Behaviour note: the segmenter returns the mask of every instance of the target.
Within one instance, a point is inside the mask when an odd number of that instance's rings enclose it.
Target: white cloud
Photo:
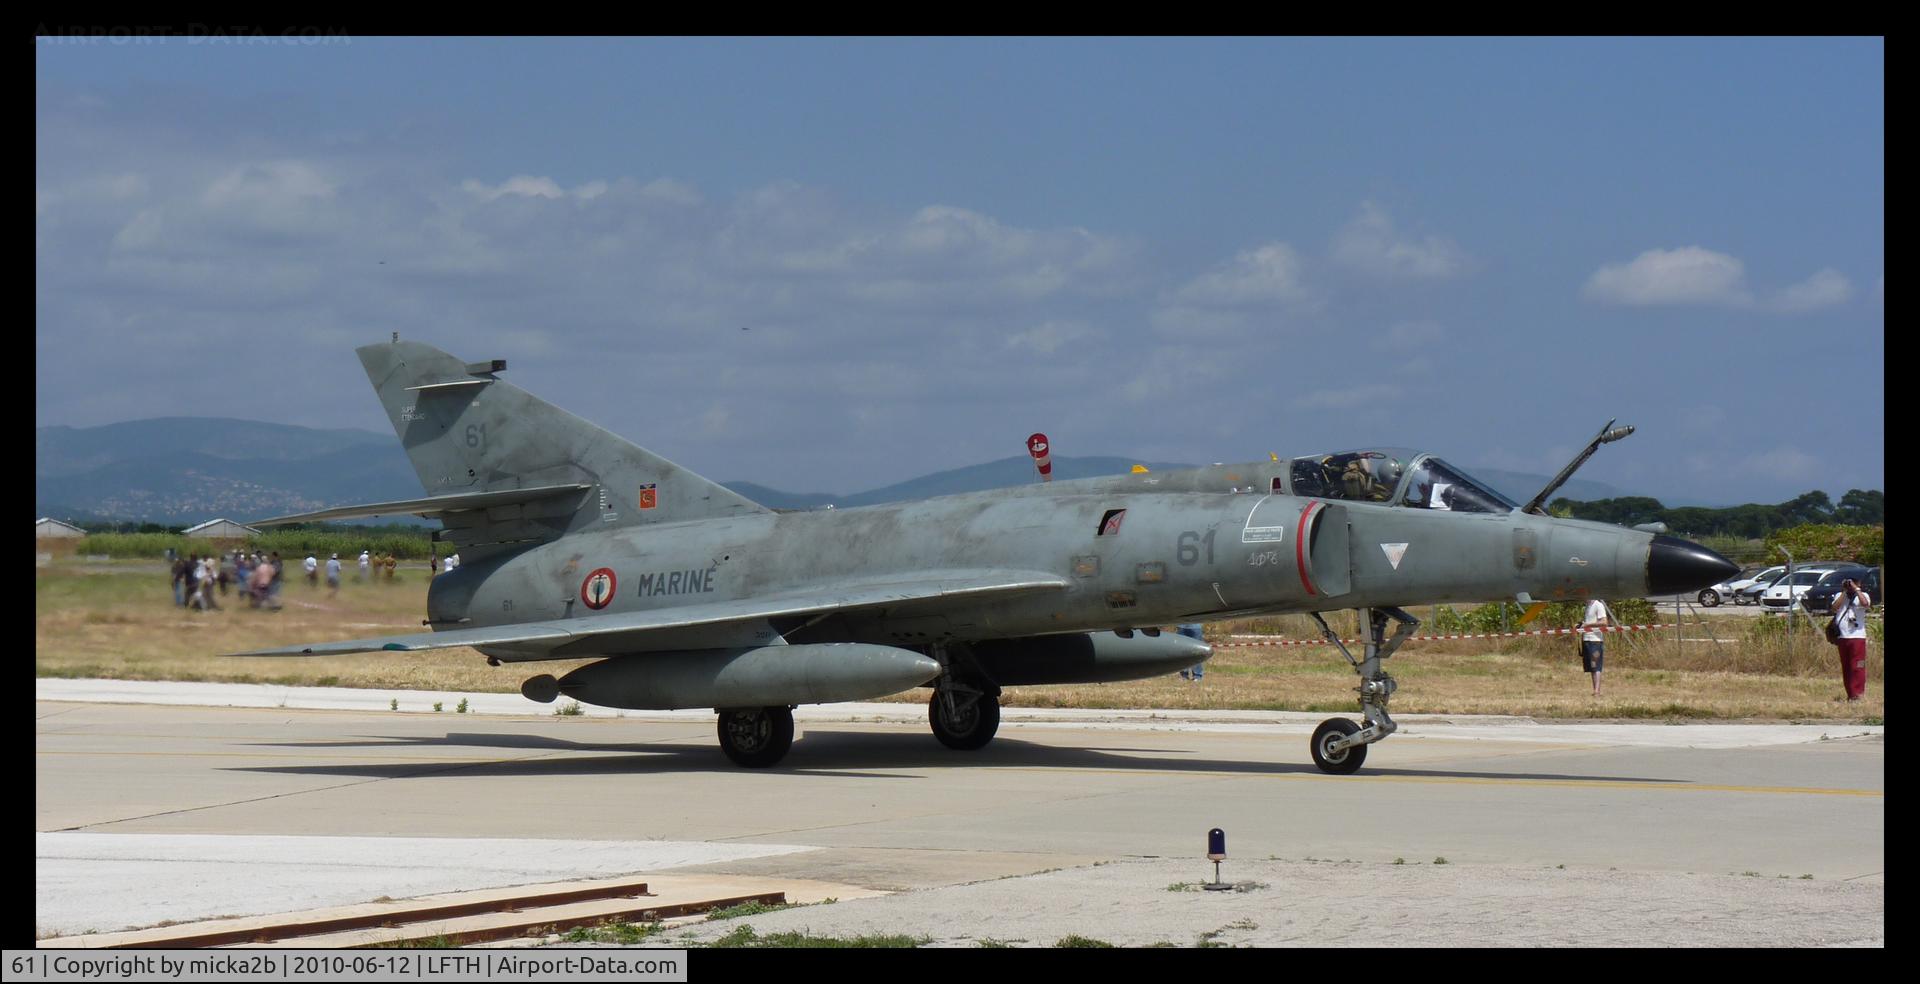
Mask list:
[[[1803,282],[1786,287],[1774,304],[1777,309],[1786,313],[1800,313],[1843,303],[1852,297],[1853,289],[1849,279],[1837,271],[1827,267],[1817,272]]]
[[[1285,242],[1274,242],[1238,254],[1220,268],[1195,278],[1178,289],[1173,296],[1182,303],[1210,307],[1240,307],[1281,304],[1300,304],[1310,302],[1314,297],[1304,284],[1302,261],[1297,252]]]
[[[1604,265],[1589,278],[1581,294],[1590,301],[1631,306],[1687,305],[1715,306],[1780,314],[1798,314],[1842,304],[1853,296],[1851,280],[1832,268],[1821,269],[1802,282],[1788,286],[1764,300],[1757,299],[1745,276],[1744,264],[1736,257],[1694,246],[1669,250],[1656,248],[1643,253],[1630,262]]]
[[[1604,265],[1591,276],[1582,291],[1584,297],[1597,302],[1636,306],[1701,304],[1739,307],[1753,303],[1745,283],[1744,264],[1734,257],[1693,246],[1670,250],[1650,249],[1628,263]]]
[[[1462,275],[1472,268],[1472,260],[1457,244],[1445,238],[1433,235],[1418,238],[1400,234],[1385,210],[1371,202],[1363,202],[1359,214],[1335,236],[1331,256],[1336,263],[1369,276],[1387,279],[1445,279]]]
[[[608,182],[600,180],[591,181],[567,191],[551,178],[542,176],[516,175],[496,185],[489,185],[474,179],[465,180],[461,186],[463,191],[489,202],[510,196],[554,200],[570,197],[583,201],[594,199],[606,194],[610,187]]]
[[[701,205],[704,199],[695,187],[669,178],[660,178],[649,182],[639,188],[640,194],[646,197],[688,206]]]
[[[300,160],[281,160],[242,166],[229,171],[210,184],[202,196],[202,203],[211,208],[234,206],[250,208],[278,208],[302,202],[333,197],[337,185],[316,166]]]
[[[1193,278],[1164,295],[1149,319],[1156,332],[1166,336],[1237,341],[1320,308],[1321,298],[1306,285],[1305,264],[1298,252],[1284,242],[1275,242],[1240,252],[1211,271]]]

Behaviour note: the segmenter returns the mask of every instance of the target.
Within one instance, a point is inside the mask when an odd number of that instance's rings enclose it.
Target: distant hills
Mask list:
[[[36,514],[80,522],[104,520],[186,525],[218,517],[244,520],[358,503],[416,498],[424,494],[398,441],[392,435],[352,429],[325,430],[236,419],[170,417],[83,428],[57,426],[36,428]],[[852,507],[1033,483],[1032,459],[1018,455],[938,472],[880,488],[849,493],[784,491],[749,482],[725,482],[727,487],[770,508]],[[1110,456],[1054,457],[1056,480],[1125,474],[1138,459]],[[1545,485],[1548,477],[1461,465],[1519,502]],[[1627,494],[1607,484],[1574,479],[1556,495],[1583,500],[1614,498]],[[1192,467],[1191,463],[1142,462],[1155,471]]]

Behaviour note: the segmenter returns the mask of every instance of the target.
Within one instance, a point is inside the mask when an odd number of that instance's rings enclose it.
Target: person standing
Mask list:
[[[341,564],[337,553],[332,553],[326,565],[326,579],[329,590],[329,597],[336,597],[340,586]]]
[[[1200,623],[1185,623],[1177,626],[1176,632],[1180,635],[1197,640],[1204,640],[1203,628]],[[1204,671],[1204,661],[1180,672],[1180,678],[1198,683],[1203,677]]]
[[[176,553],[171,569],[175,601],[177,607],[185,607],[187,603],[187,591],[188,573],[190,569],[189,561]]]
[[[1840,660],[1845,699],[1850,702],[1861,700],[1864,695],[1866,683],[1866,613],[1872,603],[1870,595],[1853,579],[1845,579],[1840,592],[1835,595],[1830,609],[1834,615],[1834,623],[1839,637],[1836,642]]]
[[[359,580],[363,582],[367,580],[371,561],[369,551],[364,548],[358,559]]]
[[[303,568],[309,583],[310,587],[317,587],[318,583],[317,575],[318,569],[318,561],[314,555],[310,554],[303,562]]]
[[[1604,631],[1610,618],[1607,607],[1603,601],[1597,598],[1589,601],[1583,617],[1581,651],[1583,671],[1591,673],[1594,697],[1600,697],[1604,655]]]
[[[219,560],[217,555],[209,555],[203,562],[200,574],[204,609],[216,611],[219,607],[215,599],[216,590],[219,580]]]
[[[275,580],[275,570],[271,562],[262,560],[257,563],[249,576],[250,596],[250,604],[254,607],[272,607],[271,594]]]

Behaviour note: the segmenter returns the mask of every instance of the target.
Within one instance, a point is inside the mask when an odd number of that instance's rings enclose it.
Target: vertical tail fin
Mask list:
[[[578,530],[767,512],[764,507],[497,378],[504,362],[467,363],[423,343],[397,341],[358,348],[360,359],[426,491],[432,496],[578,483],[593,485],[584,495],[448,516],[449,537],[461,545],[548,539]]]

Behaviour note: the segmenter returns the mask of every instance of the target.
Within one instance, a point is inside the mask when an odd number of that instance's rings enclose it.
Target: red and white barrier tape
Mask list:
[[[1579,634],[1588,631],[1615,633],[1655,630],[1669,627],[1661,624],[1605,627],[1597,630],[1574,628],[1535,630],[1499,633],[1426,635],[1409,637],[1408,642],[1524,637]],[[1327,640],[1318,638],[1309,640],[1275,640],[1269,636],[1247,635],[1227,635],[1225,645],[1232,647],[1251,647],[1266,646],[1279,647],[1327,645]],[[1342,644],[1356,645],[1364,643],[1362,639],[1341,639]]]

